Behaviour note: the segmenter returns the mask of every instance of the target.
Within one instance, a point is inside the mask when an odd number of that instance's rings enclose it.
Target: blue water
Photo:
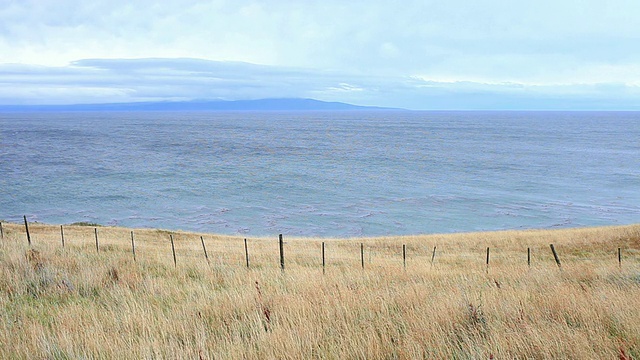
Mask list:
[[[265,235],[344,236],[432,233],[506,229],[551,228],[640,223],[640,113],[552,112],[413,112],[149,113],[0,113],[0,220],[19,222],[25,213],[30,220],[50,223],[95,222],[107,225],[190,230],[229,234]]]

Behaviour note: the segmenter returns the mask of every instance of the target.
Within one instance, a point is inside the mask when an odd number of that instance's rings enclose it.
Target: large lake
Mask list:
[[[345,237],[396,234],[440,233],[506,229],[555,228],[640,223],[640,112],[363,112],[351,112],[87,113],[0,113],[0,220],[19,222],[24,214],[32,221],[63,224],[82,221],[121,226],[177,229],[252,236],[279,234]]]

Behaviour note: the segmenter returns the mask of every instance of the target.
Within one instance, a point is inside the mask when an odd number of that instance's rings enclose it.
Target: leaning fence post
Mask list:
[[[23,217],[24,218],[24,222],[27,236],[28,244],[30,247],[31,245],[31,241],[29,229],[27,219],[25,214]]]
[[[246,263],[246,267],[249,268],[249,256],[248,251],[247,240],[245,237],[244,242],[245,255]]]
[[[99,248],[98,235],[97,228],[94,228],[95,238],[96,250],[99,254]]]
[[[550,244],[550,247],[552,252],[554,256],[555,261],[557,265],[560,269],[562,269],[560,260],[555,249],[553,244]]]
[[[204,254],[208,264],[210,263],[209,261],[207,252],[204,241],[202,236],[200,237],[204,252]]]
[[[402,248],[403,260],[403,267],[405,271],[406,269],[406,244],[403,244]]]
[[[64,236],[63,225],[60,225],[61,239],[63,249],[65,246]]]
[[[2,222],[0,222],[0,237],[3,241],[4,239],[4,234],[2,224]]]
[[[284,271],[285,267],[284,253],[283,240],[282,234],[279,234],[279,243],[280,261],[281,271],[285,272]]]
[[[134,234],[132,230],[131,233],[131,240],[132,250],[134,262],[136,262],[135,246],[134,239]]]
[[[174,263],[174,267],[177,267],[177,263],[175,251],[174,242],[172,234],[170,234],[170,238],[172,250],[173,257]]]
[[[361,244],[361,266],[363,270],[365,266],[364,263],[364,246],[362,242]]]
[[[431,263],[431,267],[433,266],[436,253],[436,246],[434,246],[432,254]]]

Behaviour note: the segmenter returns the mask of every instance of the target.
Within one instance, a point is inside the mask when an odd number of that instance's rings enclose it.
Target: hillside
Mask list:
[[[35,358],[58,359],[76,358],[293,359],[406,359],[410,358],[459,359],[631,359],[640,357],[640,225],[602,228],[394,237],[367,239],[284,239],[285,269],[280,271],[278,239],[247,239],[248,269],[243,238],[205,234],[88,226],[64,226],[64,248],[60,226],[30,224],[31,249],[28,245],[24,225],[3,223],[3,236],[0,251],[0,344],[0,358]],[[558,268],[550,251],[550,243],[555,244],[562,266]],[[326,255],[324,275],[321,258],[323,241]],[[131,232],[134,236],[135,262],[132,250]],[[405,244],[406,266],[401,255]],[[170,240],[174,240],[175,264]],[[486,265],[487,247],[491,256]],[[527,264],[527,248],[532,262]],[[616,257],[621,248],[621,263]]]
[[[93,104],[53,105],[0,105],[0,112],[58,111],[336,111],[359,110],[381,110],[386,108],[360,106],[337,102],[328,102],[311,99],[287,98],[280,99],[268,99],[225,101],[201,101],[147,102],[117,103]]]

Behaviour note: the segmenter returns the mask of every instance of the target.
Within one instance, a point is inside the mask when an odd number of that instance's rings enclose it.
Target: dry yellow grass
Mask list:
[[[23,225],[3,223],[4,235],[0,249],[0,358],[51,359],[104,358],[265,359],[352,359],[515,359],[640,359],[640,225],[549,231],[513,231],[486,233],[351,239],[315,239],[285,238],[286,272],[280,272],[277,239],[248,239],[251,269],[245,268],[244,245],[241,237],[174,232],[178,267],[173,264],[168,231],[135,229],[137,263],[131,255],[130,229],[99,227],[100,252],[96,253],[93,227],[65,226],[65,248],[61,248],[60,227],[30,223],[34,252],[28,248]],[[552,242],[558,251],[564,270],[558,270],[548,247]],[[323,276],[320,257],[321,241],[326,241],[327,268]],[[205,261],[199,236],[205,238],[210,264]],[[360,265],[360,242],[365,247],[365,270]],[[402,243],[407,245],[407,268],[403,270]],[[489,269],[485,266],[486,247],[492,248]],[[617,263],[617,248],[623,248],[622,267]],[[532,253],[531,269],[526,265],[528,246]],[[438,247],[433,267],[431,261],[433,246]]]

